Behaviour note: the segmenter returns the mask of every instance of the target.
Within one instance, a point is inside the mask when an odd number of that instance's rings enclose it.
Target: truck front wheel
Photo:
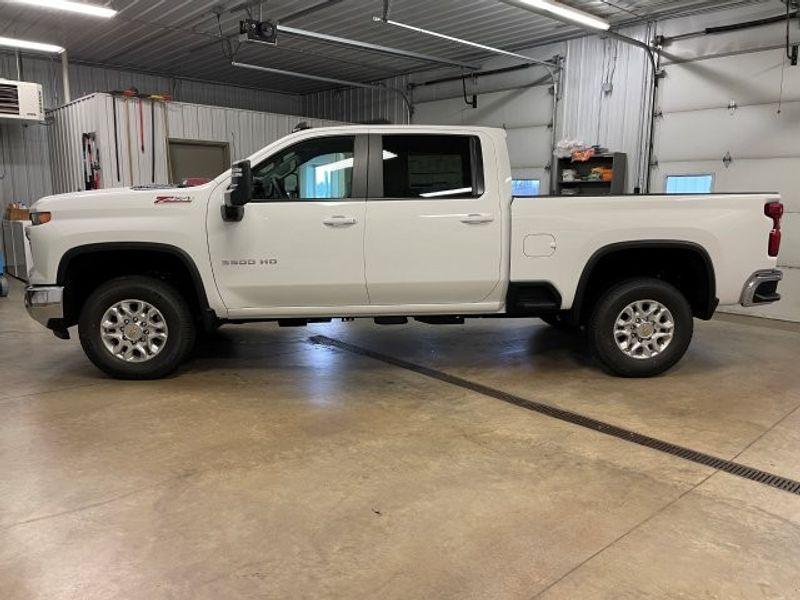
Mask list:
[[[681,292],[670,284],[656,278],[637,278],[622,282],[609,289],[599,300],[595,306],[587,328],[589,343],[595,355],[603,366],[613,374],[625,377],[648,377],[662,373],[678,362],[685,353],[693,335],[693,318],[690,305]]]
[[[138,275],[110,280],[98,287],[89,297],[82,308],[79,320],[79,335],[82,346],[89,359],[101,370],[118,379],[155,379],[169,374],[179,366],[193,347],[196,329],[188,304],[178,291],[168,284],[158,279]]]

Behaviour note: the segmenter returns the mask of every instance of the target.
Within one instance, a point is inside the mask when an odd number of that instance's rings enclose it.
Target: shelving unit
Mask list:
[[[557,162],[557,169],[555,183],[555,195],[575,195],[584,196],[625,194],[625,186],[627,158],[625,153],[615,152],[614,153],[598,154],[586,161],[574,161],[570,158],[559,158]],[[593,168],[602,167],[611,169],[612,175],[611,179],[606,181],[593,179],[587,179]],[[571,181],[564,181],[564,171],[569,169],[577,171],[576,179]]]

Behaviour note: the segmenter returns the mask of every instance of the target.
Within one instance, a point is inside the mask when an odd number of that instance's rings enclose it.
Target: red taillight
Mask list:
[[[784,210],[782,203],[777,201],[765,203],[764,210],[764,214],[773,220],[773,227],[769,234],[768,249],[768,255],[775,258],[779,252],[781,240],[781,220]]]

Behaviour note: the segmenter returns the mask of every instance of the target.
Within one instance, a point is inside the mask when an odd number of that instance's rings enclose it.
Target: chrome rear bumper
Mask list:
[[[59,286],[30,286],[26,288],[24,297],[26,310],[33,319],[48,328],[53,329],[58,325],[63,318],[63,287]]]
[[[776,292],[778,283],[782,280],[783,274],[780,270],[774,269],[758,271],[752,274],[745,284],[742,291],[740,299],[740,304],[745,307],[776,302],[782,297]]]

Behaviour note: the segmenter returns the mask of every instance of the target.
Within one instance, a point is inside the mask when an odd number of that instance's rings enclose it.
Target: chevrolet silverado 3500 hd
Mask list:
[[[49,196],[35,203],[29,233],[34,259],[25,301],[31,315],[63,339],[75,324],[85,353],[97,367],[117,378],[160,378],[175,369],[190,353],[198,330],[225,323],[262,320],[294,325],[346,317],[369,317],[380,323],[404,323],[408,317],[427,323],[459,323],[470,317],[540,317],[552,325],[585,329],[593,353],[608,371],[623,376],[653,376],[671,367],[683,356],[693,334],[693,318],[710,319],[719,303],[750,305],[777,301],[781,272],[776,269],[783,206],[776,194],[648,195],[582,197],[512,197],[510,168],[504,130],[472,127],[388,126],[342,126],[298,131],[270,145],[203,186],[188,188],[114,189]]]

